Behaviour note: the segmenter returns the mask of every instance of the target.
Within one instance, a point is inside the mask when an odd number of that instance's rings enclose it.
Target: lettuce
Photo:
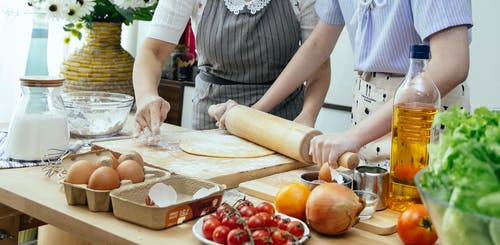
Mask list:
[[[428,171],[424,172],[421,177],[420,182],[423,189],[434,197],[448,202],[451,207],[446,209],[442,217],[437,218],[441,224],[443,236],[453,244],[477,244],[495,244],[500,245],[500,151],[500,111],[491,111],[484,107],[477,108],[472,115],[454,105],[449,111],[437,113],[434,122],[434,127],[441,126],[442,131],[439,135],[439,140],[428,145],[429,159]],[[464,212],[481,214],[473,217]],[[486,219],[485,216],[497,218],[492,220]]]

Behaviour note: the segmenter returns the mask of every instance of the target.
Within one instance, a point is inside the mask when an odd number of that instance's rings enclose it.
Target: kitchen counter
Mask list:
[[[44,175],[42,167],[35,167],[31,168],[5,169],[0,170],[0,203],[47,223],[74,234],[100,244],[202,244],[193,235],[191,229],[196,220],[191,221],[171,228],[156,231],[117,219],[111,213],[97,212],[91,212],[84,206],[71,206],[67,205],[62,186],[55,175],[50,178]],[[381,236],[355,228],[343,235],[332,237],[324,236],[314,232],[307,244],[402,244],[397,235]],[[177,127],[165,124],[162,129],[166,131],[180,129]]]

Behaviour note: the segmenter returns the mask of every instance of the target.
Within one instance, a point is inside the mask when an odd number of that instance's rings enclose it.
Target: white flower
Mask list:
[[[66,16],[66,19],[73,22],[74,21],[78,21],[83,15],[82,11],[83,9],[81,5],[79,3],[71,1],[70,3],[66,3],[63,7],[63,12]]]
[[[43,6],[42,9],[46,9],[49,14],[49,16],[56,18],[63,18],[65,17],[64,8],[64,4],[63,0],[47,0]]]
[[[157,2],[157,0],[111,0],[111,2],[112,2],[121,8],[125,9],[132,8],[132,9],[139,8],[149,7]]]
[[[84,16],[85,16],[92,13],[94,10],[94,6],[96,5],[95,0],[77,0],[76,2],[81,5],[81,15]]]

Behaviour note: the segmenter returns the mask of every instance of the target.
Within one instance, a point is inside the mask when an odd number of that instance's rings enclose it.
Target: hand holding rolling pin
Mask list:
[[[227,102],[214,105],[211,105],[208,110],[209,115],[217,120],[216,126],[217,126],[221,129],[225,129],[225,124],[226,112],[233,107],[237,105],[238,105],[238,103],[232,100],[228,100]]]
[[[311,141],[310,146],[309,153],[312,157],[312,161],[320,165],[320,166],[324,163],[329,163],[330,166],[335,169],[340,166],[339,162],[345,162],[346,158],[350,159],[353,152],[358,152],[360,148],[359,144],[355,136],[351,135],[349,131],[340,133],[324,134],[315,136]],[[350,169],[352,164],[348,162],[352,160],[348,160],[347,165]],[[354,163],[357,167],[358,162]],[[354,159],[359,159],[356,156]],[[345,163],[341,164],[345,166]]]

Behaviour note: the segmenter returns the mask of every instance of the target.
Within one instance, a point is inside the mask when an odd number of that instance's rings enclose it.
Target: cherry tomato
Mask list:
[[[287,231],[294,236],[298,238],[302,237],[305,231],[304,229],[304,225],[301,222],[297,221],[291,221],[287,226]]]
[[[211,214],[206,216],[203,218],[203,223],[204,223],[208,220],[212,219],[216,219],[216,220],[220,221],[217,215],[215,214]]]
[[[259,215],[255,215],[251,217],[250,217],[247,222],[248,228],[252,229],[259,228],[264,228],[266,225],[264,220]]]
[[[288,224],[292,221],[288,218],[283,218],[278,222],[278,226],[277,226],[278,228],[286,231],[288,227]]]
[[[232,230],[228,227],[223,225],[221,225],[214,229],[212,236],[213,240],[214,241],[221,244],[227,244],[227,237],[229,233]]]
[[[251,201],[244,199],[242,200],[240,200],[237,202],[236,209],[239,210],[244,207],[246,206],[250,206],[254,207],[254,205]]]
[[[269,222],[269,226],[272,227],[278,227],[281,220],[281,217],[278,215],[275,215],[271,216],[271,218]]]
[[[273,241],[273,244],[280,245],[286,244],[289,240],[293,240],[292,239],[289,233],[284,230],[280,229],[277,229],[273,231],[271,236]]]
[[[239,211],[241,215],[241,216],[246,217],[250,217],[256,214],[257,212],[255,207],[253,206],[243,206],[243,207],[239,209]]]
[[[234,212],[234,208],[229,205],[230,204],[224,203],[223,202],[216,210],[216,214],[219,218],[219,220],[221,220],[228,214]]]
[[[271,214],[264,212],[260,212],[254,215],[260,216],[263,221],[265,226],[271,226],[271,218],[272,218]]]
[[[239,228],[243,228],[243,224],[244,220],[240,218],[235,214],[234,213],[232,214],[228,214],[227,216],[222,219],[221,224],[227,226],[232,229]]]
[[[424,205],[422,204],[414,204],[405,211],[402,214],[399,218],[397,228],[398,234],[402,241],[407,245],[431,245],[435,243],[438,238],[430,217]]]
[[[249,235],[248,235],[247,231],[244,230],[239,228],[237,228],[230,231],[227,237],[227,244],[230,245],[241,245],[246,243],[250,241]]]
[[[217,227],[221,225],[221,223],[216,219],[209,219],[205,221],[202,226],[202,230],[203,234],[207,239],[212,240],[212,236],[213,232]]]
[[[273,242],[270,234],[269,231],[262,229],[257,230],[253,231],[252,236],[255,245],[268,245],[273,243],[271,242]]]
[[[271,214],[272,216],[275,212],[274,206],[271,203],[267,202],[263,202],[259,204],[256,208],[258,212],[265,212]]]

